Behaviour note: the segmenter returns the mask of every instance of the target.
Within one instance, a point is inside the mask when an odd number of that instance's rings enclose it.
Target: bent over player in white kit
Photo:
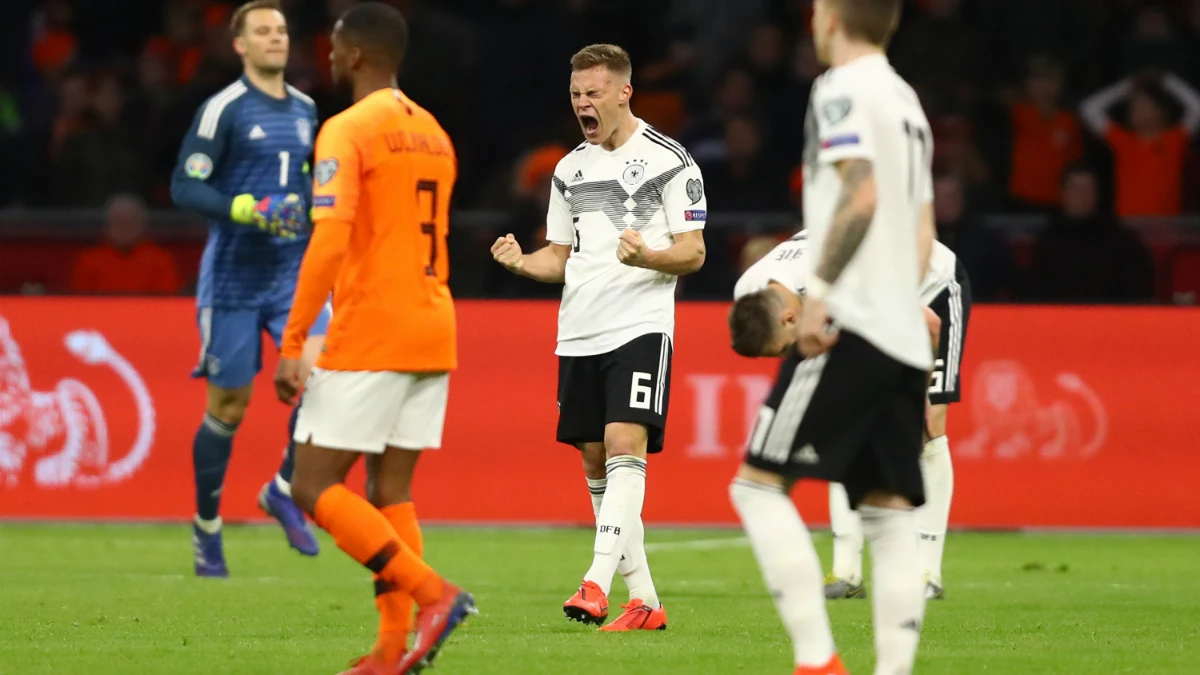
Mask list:
[[[952,251],[939,242],[934,242],[929,268],[920,290],[921,298],[940,320],[940,331],[935,362],[928,393],[930,407],[927,417],[926,440],[920,457],[927,502],[915,512],[925,573],[926,599],[943,599],[942,563],[953,490],[953,469],[946,430],[948,405],[960,401],[960,371],[971,307],[971,288],[965,268]],[[828,599],[863,598],[866,592],[862,577],[863,534],[860,517],[850,507],[844,487],[831,482],[829,502],[834,548],[832,573],[825,579],[825,594]]]
[[[946,433],[947,405],[960,400],[959,374],[971,306],[971,292],[966,270],[949,247],[934,241],[928,272],[921,286],[921,300],[928,306],[937,354],[928,394],[931,405],[927,417],[926,440],[921,458],[927,503],[916,512],[925,566],[927,598],[943,598],[941,564],[953,488],[953,472]],[[803,230],[776,247],[744,273],[735,286],[734,303],[728,319],[733,350],[746,357],[780,356],[788,351],[796,339],[795,326],[802,309],[805,265],[801,261],[808,249],[807,232]],[[830,599],[867,597],[862,574],[862,528],[858,514],[851,510],[844,486],[830,483],[830,511],[834,542],[833,573],[825,578],[825,595]]]
[[[799,321],[799,353],[790,349],[775,385],[759,412],[743,463],[729,490],[773,599],[793,644],[796,675],[843,675],[846,671],[837,655],[824,602],[821,566],[808,531],[788,493],[798,479],[809,478],[842,483],[863,520],[864,535],[873,550],[876,675],[909,675],[914,663],[925,605],[917,529],[912,509],[925,502],[920,463],[929,372],[933,364],[931,342],[918,289],[927,268],[933,240],[931,129],[914,91],[891,67],[883,51],[899,20],[900,0],[815,0],[812,24],[818,58],[833,67],[815,82],[806,118],[805,179],[805,218],[812,255],[806,256],[805,298]]]
[[[602,631],[665,630],[667,620],[648,569],[641,516],[646,486],[646,457],[663,449],[670,385],[676,276],[696,272],[706,258],[702,232],[707,215],[701,172],[684,148],[631,114],[630,58],[619,46],[599,44],[584,48],[572,57],[571,98],[586,141],[559,162],[553,176],[547,222],[549,246],[525,256],[511,234],[496,241],[491,250],[495,259],[513,272],[545,283],[565,283],[558,324],[558,441],[580,449],[597,521],[593,561],[577,593],[563,605],[568,619],[602,625],[608,616],[608,598],[614,572],[622,573],[631,595],[622,615]]]

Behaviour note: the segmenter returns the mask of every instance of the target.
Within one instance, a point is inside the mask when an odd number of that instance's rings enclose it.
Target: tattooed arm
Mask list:
[[[837,167],[843,183],[827,237],[814,273],[807,280],[805,301],[799,325],[799,349],[803,355],[810,358],[828,351],[837,340],[837,333],[827,330],[828,314],[823,299],[829,288],[840,276],[860,246],[874,217],[877,201],[876,185],[871,162],[860,157],[839,161]]]
[[[842,179],[842,187],[832,221],[819,262],[815,268],[816,276],[828,284],[834,284],[857,251],[865,237],[875,213],[877,201],[877,193],[872,164],[868,159],[845,159],[837,164],[837,168]]]

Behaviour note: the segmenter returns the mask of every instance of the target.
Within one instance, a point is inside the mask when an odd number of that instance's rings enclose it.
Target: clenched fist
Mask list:
[[[626,265],[636,267],[645,267],[649,250],[639,232],[631,228],[627,228],[620,234],[617,257],[620,262]]]
[[[512,272],[518,272],[524,268],[524,258],[521,247],[513,235],[509,232],[506,236],[498,238],[491,248],[491,252],[495,261],[499,263]]]

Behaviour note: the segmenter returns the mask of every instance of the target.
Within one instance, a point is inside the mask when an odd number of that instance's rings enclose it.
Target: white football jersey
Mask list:
[[[957,258],[954,252],[939,241],[934,240],[929,263],[929,268],[920,288],[920,297],[922,304],[928,305],[956,279]]]
[[[808,253],[807,230],[802,230],[778,245],[744,272],[735,285],[734,300],[763,289],[772,281],[779,283],[799,295],[805,293],[807,264],[801,261]],[[933,243],[928,272],[922,282],[920,290],[920,300],[922,304],[928,305],[955,280],[957,258],[953,251],[936,239]]]
[[[801,260],[808,248],[807,232],[802,230],[787,240],[779,244],[766,255],[747,269],[736,283],[734,291],[734,300],[763,289],[773,280],[799,295],[803,294],[805,286],[805,273],[806,267]]]
[[[550,242],[573,247],[565,268],[565,283],[558,324],[558,356],[583,356],[607,353],[640,336],[651,333],[673,335],[676,276],[622,264],[616,257],[621,232],[630,227],[639,232],[649,249],[663,250],[674,244],[673,234],[703,229],[706,219],[706,198],[700,170],[683,147],[640,120],[633,136],[614,151],[584,142],[559,162],[553,175],[546,233]]]
[[[829,314],[838,326],[857,334],[888,356],[924,371],[932,367],[930,339],[920,310],[918,267],[918,225],[921,208],[932,201],[932,133],[915,91],[894,71],[884,55],[869,55],[828,71],[814,83],[806,120],[804,219],[814,255],[807,256],[809,270],[815,269],[828,236],[843,184],[835,163],[860,158],[872,164],[877,193],[876,213],[863,242],[827,295]]]

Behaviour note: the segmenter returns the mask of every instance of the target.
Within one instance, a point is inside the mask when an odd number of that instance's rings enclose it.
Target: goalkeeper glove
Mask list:
[[[252,194],[242,194],[233,198],[231,209],[231,219],[236,222],[254,226],[271,235],[293,240],[304,227],[306,210],[302,199],[297,194],[271,195],[256,201]]]

